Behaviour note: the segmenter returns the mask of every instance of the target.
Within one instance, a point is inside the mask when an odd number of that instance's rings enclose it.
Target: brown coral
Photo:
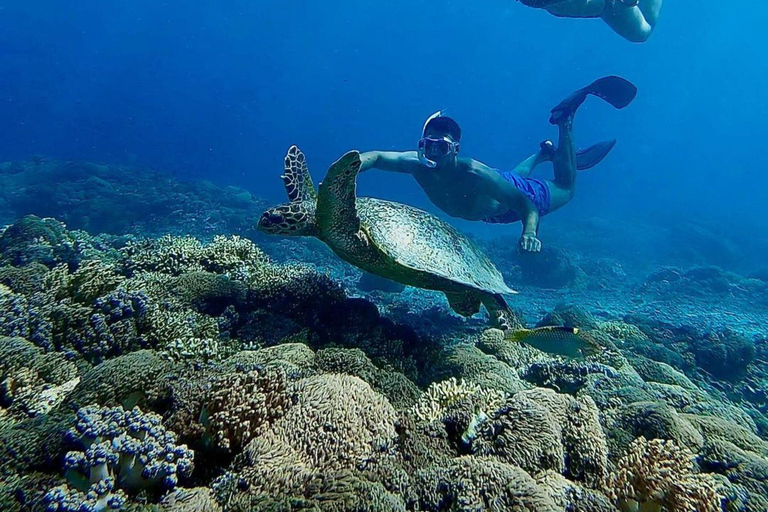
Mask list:
[[[192,488],[193,489],[180,488],[171,493],[168,493],[159,503],[161,509],[174,512],[221,512],[222,508],[216,501],[210,489],[202,487]]]
[[[302,379],[296,383],[294,389],[298,401],[265,434],[252,440],[245,449],[243,459],[248,467],[244,473],[251,486],[251,493],[277,493],[300,487],[316,472],[349,469],[363,466],[376,458],[382,446],[395,437],[395,410],[385,398],[373,391],[367,383],[354,376],[328,374]]]
[[[639,510],[648,511],[665,509],[670,512],[715,512],[720,511],[722,498],[718,494],[714,478],[710,475],[694,473],[694,455],[686,449],[678,447],[673,441],[656,439],[648,441],[643,437],[639,437],[630,444],[628,452],[619,460],[617,470],[611,474],[606,483],[608,494],[623,511],[632,511]]]
[[[597,407],[589,397],[575,398],[542,388],[518,392],[480,428],[480,435],[473,445],[475,453],[486,455],[494,455],[506,462],[514,464],[532,473],[550,469],[584,483],[587,487],[595,487],[604,479],[608,465],[606,440],[599,422]]]
[[[466,512],[486,511],[499,512],[506,511],[529,512],[561,512],[546,491],[542,488],[524,471],[518,467],[485,457],[463,456],[455,459],[445,466],[436,466],[420,471],[417,476],[422,510]]]
[[[216,378],[213,384],[203,409],[201,421],[207,428],[214,442],[219,448],[229,451],[238,451],[252,439],[264,433],[274,421],[283,416],[292,404],[292,398],[287,388],[288,380],[285,373],[282,369],[272,367],[259,371],[228,374]]]

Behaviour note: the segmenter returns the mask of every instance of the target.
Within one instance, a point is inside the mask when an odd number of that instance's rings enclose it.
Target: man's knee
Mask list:
[[[622,30],[615,26],[613,28],[623,37],[629,41],[635,43],[642,43],[648,40],[653,31],[653,27],[644,20],[639,23],[631,23]]]
[[[640,28],[639,30],[633,31],[629,34],[625,35],[625,38],[631,42],[638,43],[642,43],[647,41],[653,31],[652,27],[646,25],[646,26]]]

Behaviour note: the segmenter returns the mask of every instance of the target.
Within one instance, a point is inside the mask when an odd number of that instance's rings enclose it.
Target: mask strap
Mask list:
[[[442,116],[444,111],[442,110],[438,110],[431,115],[427,118],[423,125],[422,132],[422,137],[424,134],[428,124],[434,119]]]

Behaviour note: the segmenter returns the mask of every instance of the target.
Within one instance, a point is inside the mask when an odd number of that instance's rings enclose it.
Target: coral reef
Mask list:
[[[138,408],[127,411],[121,407],[107,408],[89,406],[78,410],[74,427],[68,431],[69,440],[78,445],[81,451],[68,451],[63,463],[68,485],[52,488],[43,499],[49,509],[66,512],[99,511],[105,509],[119,509],[126,504],[126,492],[135,493],[144,490],[174,489],[182,478],[190,478],[193,468],[194,453],[184,445],[176,445],[176,435],[162,427],[160,416],[143,412]]]
[[[528,325],[573,325],[605,349],[583,360],[554,357],[484,327],[483,319],[454,316],[441,294],[408,288],[397,294],[359,285],[360,271],[342,263],[320,243],[257,238],[251,227],[263,204],[242,191],[156,179],[156,173],[139,170],[133,185],[120,176],[120,167],[38,160],[0,166],[0,182],[28,186],[0,190],[0,214],[13,212],[0,239],[0,510],[248,511],[252,510],[383,511],[425,510],[448,511],[504,510],[611,512],[635,510],[762,512],[768,509],[768,340],[764,325],[765,281],[757,263],[747,278],[739,246],[718,240],[713,231],[698,226],[686,239],[701,246],[658,251],[638,262],[635,247],[617,246],[617,227],[594,219],[557,235],[561,246],[536,255],[513,254],[514,239],[478,240],[521,293],[509,301]],[[597,240],[581,253],[577,243],[589,229],[602,229],[614,242]],[[637,240],[658,241],[672,231],[637,234]],[[60,191],[38,176],[59,180]]]

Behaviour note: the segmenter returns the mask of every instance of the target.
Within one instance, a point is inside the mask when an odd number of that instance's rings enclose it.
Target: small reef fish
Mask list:
[[[561,326],[545,326],[532,329],[520,329],[512,331],[506,334],[506,338],[513,341],[524,342],[544,352],[555,355],[559,355],[569,358],[583,358],[600,353],[604,349],[592,339],[584,335],[578,328]]]

